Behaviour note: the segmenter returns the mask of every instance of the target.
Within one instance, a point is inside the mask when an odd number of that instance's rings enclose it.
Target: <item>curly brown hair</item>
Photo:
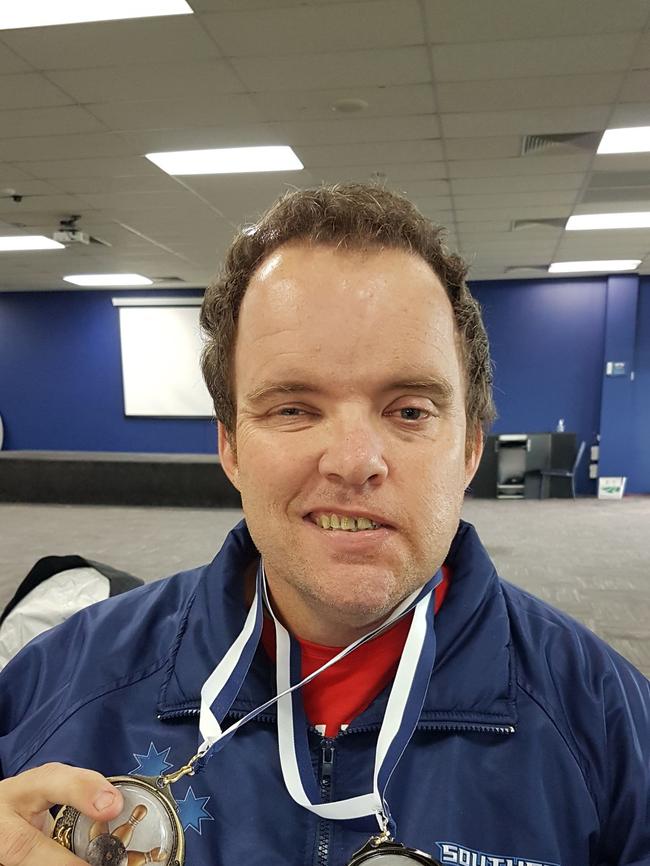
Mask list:
[[[467,266],[459,256],[449,251],[443,243],[444,231],[426,218],[403,196],[376,185],[350,183],[289,192],[277,201],[254,226],[241,230],[233,240],[221,272],[206,290],[199,320],[206,339],[201,361],[203,376],[213,400],[216,415],[230,437],[235,432],[236,404],[233,389],[233,362],[240,306],[251,277],[262,261],[281,245],[297,240],[315,244],[333,245],[348,249],[384,248],[401,249],[418,254],[429,264],[444,286],[451,302],[459,336],[466,383],[467,442],[469,451],[479,429],[486,433],[496,416],[492,393],[492,369],[488,341],[479,306],[466,285]]]

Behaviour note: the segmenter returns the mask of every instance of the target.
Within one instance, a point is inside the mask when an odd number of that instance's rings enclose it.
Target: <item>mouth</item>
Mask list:
[[[324,511],[319,511],[308,512],[304,519],[311,522],[321,529],[330,532],[346,532],[350,533],[363,532],[375,532],[379,530],[392,528],[389,524],[382,522],[382,518],[378,515],[360,514],[345,514],[340,512]]]

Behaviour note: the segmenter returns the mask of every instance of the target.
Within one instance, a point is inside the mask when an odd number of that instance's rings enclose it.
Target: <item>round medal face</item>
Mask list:
[[[96,822],[69,806],[63,807],[57,816],[52,834],[52,838],[92,866],[141,866],[148,863],[156,863],[162,866],[184,866],[184,837],[176,806],[168,788],[158,789],[155,778],[127,777],[109,777],[110,782],[119,788],[124,798],[124,809],[117,817],[109,822]]]
[[[426,853],[406,847],[394,841],[380,841],[372,838],[365,846],[354,854],[348,866],[361,866],[367,864],[371,866],[414,866],[419,863],[423,866],[442,866],[439,862]]]

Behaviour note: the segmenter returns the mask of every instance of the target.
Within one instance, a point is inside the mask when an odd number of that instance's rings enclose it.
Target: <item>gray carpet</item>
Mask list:
[[[649,575],[650,497],[631,497],[619,502],[592,499],[528,501],[467,500],[463,517],[474,523],[503,577],[543,598],[585,623],[650,677],[650,579]],[[151,581],[210,560],[230,528],[240,519],[241,512],[229,510],[49,505],[0,505],[0,610],[37,559],[45,555],[75,553],[111,564]]]

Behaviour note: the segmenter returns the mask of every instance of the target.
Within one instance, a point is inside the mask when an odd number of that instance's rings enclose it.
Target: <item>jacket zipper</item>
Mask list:
[[[451,720],[447,722],[419,722],[415,730],[459,732],[494,733],[504,735],[510,735],[516,733],[516,728],[511,725],[497,725],[476,723],[458,722]],[[161,713],[157,715],[158,720],[165,721],[173,719],[200,715],[199,707]],[[356,727],[340,732],[339,736],[345,736],[356,733],[365,733],[379,730],[380,724],[374,724],[365,726]],[[258,721],[272,723],[276,722],[275,716],[261,714],[254,718]],[[243,711],[231,711],[227,714],[235,719],[242,717],[247,714]],[[328,741],[333,746],[333,740],[325,737],[322,742]],[[311,726],[309,730],[317,730]]]
[[[335,751],[335,739],[324,737],[321,742],[320,771],[320,790],[321,802],[330,802],[332,794],[332,776]],[[327,866],[330,843],[331,826],[330,822],[319,818],[318,827],[318,834],[316,866]]]

